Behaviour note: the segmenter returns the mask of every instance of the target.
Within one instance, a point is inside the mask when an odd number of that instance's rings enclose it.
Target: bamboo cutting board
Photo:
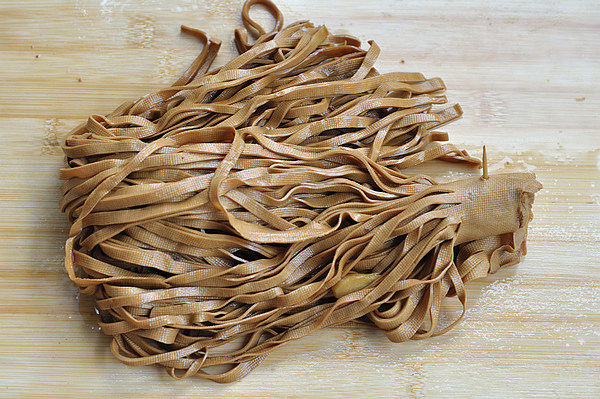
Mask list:
[[[513,397],[600,397],[600,128],[600,3],[592,1],[526,2],[433,1],[277,0],[287,22],[307,18],[334,31],[375,40],[383,51],[377,66],[380,71],[417,71],[444,78],[450,100],[461,104],[466,116],[447,127],[452,141],[479,156],[482,143],[488,145],[491,172],[533,170],[545,187],[536,197],[527,255],[522,263],[468,285],[468,311],[462,323],[448,334],[427,340],[392,344],[378,331],[332,329],[321,331],[278,350],[243,381],[225,386],[197,379],[174,381],[158,368],[129,368],[111,357],[109,339],[96,328],[92,301],[78,294],[62,267],[68,224],[58,209],[58,171],[63,161],[59,140],[91,113],[107,113],[123,102],[172,83],[200,50],[197,42],[179,33],[179,24],[197,27],[225,41],[216,66],[233,57],[232,30],[240,26],[241,0],[114,1],[2,1],[0,7],[0,253],[0,397],[325,397]],[[448,321],[459,309],[451,298],[444,311]],[[477,171],[458,169],[441,177],[454,178]]]

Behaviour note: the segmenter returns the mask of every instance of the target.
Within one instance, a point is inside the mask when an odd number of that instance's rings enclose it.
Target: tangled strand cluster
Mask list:
[[[374,42],[365,51],[354,37],[330,34],[325,27],[299,21],[284,28],[280,11],[268,0],[245,3],[241,18],[255,41],[249,45],[246,30],[236,30],[235,39],[240,55],[221,68],[209,70],[221,44],[196,29],[181,27],[204,41],[204,50],[174,85],[125,104],[106,116],[95,115],[68,135],[64,147],[68,166],[60,171],[63,180],[61,207],[73,225],[67,242],[66,269],[83,293],[95,296],[103,332],[114,337],[110,349],[126,365],[161,365],[176,379],[194,375],[220,382],[236,381],[254,368],[275,348],[324,327],[375,325],[395,342],[441,334],[449,328],[437,329],[441,300],[455,294],[465,306],[464,282],[517,262],[524,246],[531,199],[538,186],[531,176],[493,178],[440,185],[426,175],[405,176],[401,170],[436,158],[478,164],[477,160],[445,141],[446,134],[433,130],[461,115],[458,105],[439,109],[446,101],[443,82],[417,73],[378,73],[373,66],[380,50]],[[267,33],[249,17],[249,7],[256,3],[265,4],[276,20],[275,31]],[[481,210],[491,207],[504,219],[495,227],[481,226]]]

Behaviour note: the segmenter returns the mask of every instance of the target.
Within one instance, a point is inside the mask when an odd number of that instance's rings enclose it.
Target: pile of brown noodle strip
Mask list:
[[[284,28],[280,11],[268,0],[246,1],[241,17],[248,31],[236,30],[235,39],[240,55],[222,67],[208,71],[221,43],[200,31],[182,27],[205,42],[205,48],[182,77],[169,87],[124,104],[107,116],[92,115],[86,123],[69,134],[64,145],[68,166],[61,171],[63,197],[60,204],[72,224],[66,247],[66,270],[82,292],[95,297],[103,333],[113,336],[111,351],[127,365],[162,365],[175,379],[194,375],[220,382],[232,382],[251,372],[273,349],[323,328],[376,326],[394,343],[442,334],[454,325],[438,328],[442,298],[455,295],[465,305],[464,283],[518,262],[523,251],[534,193],[541,187],[532,174],[506,174],[439,184],[426,175],[404,175],[403,169],[434,159],[480,164],[477,160],[455,147],[435,128],[460,116],[458,105],[440,109],[445,102],[443,81],[416,73],[378,73],[373,66],[380,50],[374,42],[364,51],[355,37],[330,34],[325,27],[299,21]],[[274,32],[266,33],[248,14],[251,5],[263,3],[276,20]],[[250,45],[246,31],[256,39]]]

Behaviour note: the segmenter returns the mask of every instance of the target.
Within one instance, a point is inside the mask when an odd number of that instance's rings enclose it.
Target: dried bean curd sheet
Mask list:
[[[480,165],[479,161],[446,141],[448,135],[435,129],[461,115],[458,105],[445,107],[444,84],[439,78],[427,79],[420,73],[380,73],[373,67],[380,50],[373,41],[366,51],[355,37],[330,34],[326,28],[303,21],[284,27],[281,13],[269,0],[246,1],[241,17],[246,28],[234,31],[239,55],[220,68],[209,70],[221,43],[196,29],[181,27],[204,42],[204,49],[184,74],[171,86],[126,103],[107,116],[95,115],[68,135],[63,147],[67,165],[61,172],[63,196],[60,205],[72,224],[66,246],[66,270],[82,293],[95,297],[102,332],[113,337],[110,350],[126,365],[161,365],[175,378],[195,376],[228,383],[246,375],[278,347],[324,327],[377,327],[393,342],[437,336],[456,324],[438,328],[442,299],[455,295],[465,308],[465,283],[518,262],[524,250],[534,193],[542,187],[532,174],[499,174],[440,184],[425,174],[406,174],[405,169],[434,159]],[[274,31],[268,33],[248,16],[251,5],[263,3],[276,20]]]

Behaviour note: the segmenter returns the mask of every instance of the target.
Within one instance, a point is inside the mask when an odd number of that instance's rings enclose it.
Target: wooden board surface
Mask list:
[[[63,160],[58,141],[91,113],[107,113],[122,102],[173,82],[199,51],[199,44],[178,32],[180,23],[204,29],[225,42],[216,66],[233,57],[232,30],[240,25],[241,0],[119,1],[115,0],[21,1],[5,0],[0,5],[0,236],[0,397],[340,397],[564,397],[600,398],[600,95],[600,3],[593,1],[549,1],[515,2],[446,1],[278,0],[287,22],[305,18],[328,26],[331,31],[355,34],[365,42],[373,38],[383,50],[377,65],[381,71],[418,71],[445,79],[449,99],[464,106],[465,117],[447,127],[452,140],[477,155],[486,143],[492,171],[531,170],[545,186],[536,199],[527,256],[522,263],[469,285],[468,311],[463,323],[446,335],[428,340],[394,344],[376,331],[331,329],[319,332],[277,351],[243,381],[225,386],[197,379],[173,381],[160,368],[127,368],[112,357],[108,347],[109,339],[96,328],[90,299],[79,296],[62,267],[68,225],[58,208],[58,172]],[[458,311],[452,300],[445,309],[448,319]],[[468,171],[459,170],[445,177],[459,177]]]

